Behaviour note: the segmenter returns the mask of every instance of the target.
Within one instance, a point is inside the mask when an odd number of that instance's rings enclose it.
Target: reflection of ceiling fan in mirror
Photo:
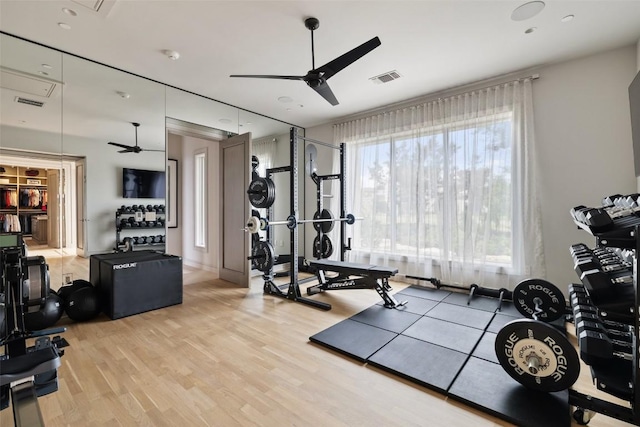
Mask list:
[[[334,75],[371,51],[381,45],[379,38],[375,37],[335,59],[322,66],[315,68],[314,47],[314,42],[313,33],[319,26],[319,20],[312,17],[305,20],[305,25],[311,32],[312,68],[305,76],[275,75],[232,75],[229,77],[262,78],[273,79],[296,80],[302,80],[332,105],[335,106],[339,103],[329,86],[327,80]]]
[[[144,149],[138,146],[137,130],[140,125],[139,123],[131,123],[135,129],[135,146],[126,145],[118,143],[112,142],[108,142],[109,145],[113,145],[124,149],[118,153],[130,153],[128,152],[136,153],[152,151],[159,152],[164,152],[164,150],[156,149]]]

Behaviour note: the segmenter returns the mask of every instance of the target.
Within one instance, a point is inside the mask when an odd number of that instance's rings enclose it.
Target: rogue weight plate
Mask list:
[[[320,239],[316,236],[313,243],[313,256],[316,258],[329,258],[333,253],[333,247],[332,243],[330,239],[327,235],[323,235],[322,240],[320,241]],[[322,241],[322,245],[320,243]]]
[[[332,221],[317,222],[313,223],[313,226],[316,231],[322,230],[323,233],[328,233],[333,230],[335,223],[333,220],[334,218],[331,212],[327,209],[323,209],[320,213],[315,212],[313,218],[314,220],[325,219]]]
[[[546,322],[551,322],[557,320],[565,314],[566,304],[563,294],[556,286],[549,282],[542,279],[528,279],[519,283],[515,288],[513,292],[513,302],[517,310],[524,316],[531,318],[535,316],[539,320]],[[538,305],[538,310],[536,313],[536,302]]]
[[[580,363],[577,353],[567,338],[553,326],[542,322],[530,319],[519,319],[508,323],[498,332],[495,342],[495,352],[501,366],[514,379],[529,389],[546,392],[553,392],[565,390],[572,386],[578,378],[580,371]]]
[[[249,185],[247,192],[250,203],[257,208],[268,208],[273,205],[275,198],[275,185],[271,179],[258,177],[252,180]]]
[[[272,246],[269,242],[265,241],[259,241],[253,246],[252,251],[252,258],[253,264],[255,268],[262,272],[267,273],[272,270],[275,262],[275,255],[274,250]]]

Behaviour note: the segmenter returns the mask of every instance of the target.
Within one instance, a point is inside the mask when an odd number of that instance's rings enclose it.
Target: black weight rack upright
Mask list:
[[[638,337],[640,329],[640,294],[638,290],[638,272],[640,272],[640,218],[634,215],[612,219],[605,232],[601,228],[593,227],[580,220],[574,219],[577,226],[583,229],[596,238],[596,245],[602,247],[609,247],[634,250],[633,263],[633,285],[634,291],[633,324],[634,328],[633,339],[632,371],[630,381],[632,389],[632,396],[630,400],[630,408],[592,396],[577,391],[573,389],[569,389],[569,403],[577,408],[589,410],[636,425],[640,425],[640,394],[638,388],[640,384],[640,341]]]
[[[267,170],[267,177],[271,178],[272,173],[284,172],[288,171],[290,175],[290,216],[299,219],[298,181],[299,177],[298,168],[298,141],[305,141],[318,144],[340,150],[340,167],[341,183],[340,187],[341,213],[343,219],[346,215],[346,187],[344,175],[346,169],[345,148],[344,143],[338,146],[299,136],[297,128],[293,127],[290,130],[290,165],[279,168],[275,168]],[[331,310],[330,304],[308,298],[302,296],[300,289],[299,272],[299,250],[298,243],[299,235],[298,226],[290,228],[290,265],[289,276],[290,280],[288,285],[278,286],[270,280],[265,282],[264,291],[268,294],[285,298],[325,310]],[[349,246],[345,244],[346,228],[346,221],[340,221],[341,231],[340,243],[341,253],[341,261],[344,261],[344,252]],[[269,207],[269,215],[273,215],[273,210]]]

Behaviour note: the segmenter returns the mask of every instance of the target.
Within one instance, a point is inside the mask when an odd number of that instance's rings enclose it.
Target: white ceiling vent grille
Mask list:
[[[16,96],[14,99],[15,102],[33,106],[38,107],[42,107],[44,106],[44,102],[39,101],[21,97]]]
[[[40,96],[47,98],[51,97],[56,87],[60,82],[57,81],[39,77],[26,73],[4,67],[0,67],[0,87],[7,89],[29,94]]]
[[[395,70],[373,77],[369,78],[375,83],[378,84],[387,83],[391,81],[395,80],[401,77],[401,75]]]
[[[74,3],[78,4],[98,13],[100,15],[106,16],[113,6],[116,0],[70,0]]]

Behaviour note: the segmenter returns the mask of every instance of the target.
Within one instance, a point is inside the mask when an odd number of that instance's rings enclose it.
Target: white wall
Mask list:
[[[544,248],[548,279],[565,291],[568,283],[580,281],[574,272],[569,250],[571,244],[582,242],[593,245],[594,239],[571,222],[569,208],[579,205],[599,206],[603,197],[612,194],[634,193],[636,187],[633,160],[629,111],[628,87],[636,72],[637,46],[630,46],[587,57],[539,68],[540,79],[533,83],[534,110],[540,184]],[[332,123],[306,129],[308,137],[329,142],[333,142]]]

